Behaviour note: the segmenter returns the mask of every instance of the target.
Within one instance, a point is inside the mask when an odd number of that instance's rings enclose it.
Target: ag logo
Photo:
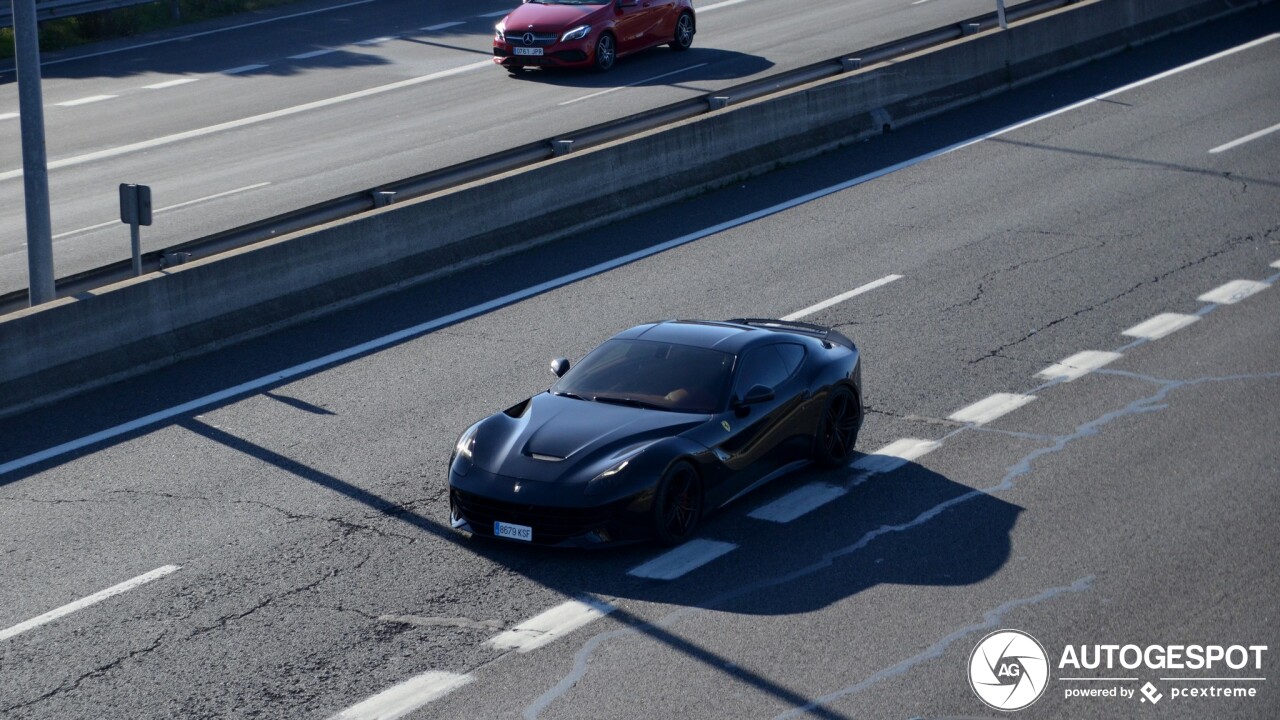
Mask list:
[[[1018,630],[1006,629],[991,633],[981,640],[971,654],[968,670],[971,687],[980,700],[994,709],[1008,711],[1023,709],[1036,701],[1045,690],[1049,677],[1049,667],[1047,655],[1040,643],[1031,636]]]

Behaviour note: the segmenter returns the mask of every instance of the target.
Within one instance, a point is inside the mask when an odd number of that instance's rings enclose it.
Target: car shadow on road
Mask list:
[[[629,574],[635,567],[667,551],[653,544],[593,552],[534,547],[480,537],[459,538],[459,542],[486,559],[513,569],[567,597],[591,596],[607,600],[621,598],[758,615],[783,615],[816,611],[881,584],[925,586],[962,586],[979,582],[999,571],[1010,555],[1010,534],[1022,509],[1017,505],[949,479],[918,464],[910,463],[890,473],[867,476],[845,471],[802,470],[709,516],[698,534],[701,539],[737,544],[734,550],[673,580],[654,580]],[[751,511],[813,481],[850,488],[845,495],[787,524],[752,518]]]
[[[678,53],[663,47],[657,47],[618,59],[614,68],[608,73],[595,73],[579,69],[535,68],[516,72],[511,75],[513,79],[571,88],[594,89],[657,86],[746,78],[771,69],[775,63],[761,56],[727,50],[697,47]]]

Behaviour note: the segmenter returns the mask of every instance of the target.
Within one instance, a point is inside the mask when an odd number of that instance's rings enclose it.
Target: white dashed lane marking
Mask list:
[[[608,603],[591,598],[582,598],[568,601],[550,609],[488,640],[484,644],[489,647],[504,651],[514,650],[523,653],[542,647],[612,612],[615,608]]]
[[[15,112],[11,112],[9,113],[0,113],[0,120],[5,120],[18,118],[19,114]]]
[[[451,22],[447,22],[420,28],[422,30],[432,32],[441,30],[465,24],[464,21],[453,21]]]
[[[173,565],[166,565],[76,601],[52,610],[34,618],[0,631],[0,642],[29,630],[138,587],[178,571],[181,566]]]
[[[1203,302],[1222,304],[1234,304],[1270,286],[1266,283],[1249,280],[1238,279],[1227,283],[1201,295],[1197,299]]]
[[[471,676],[439,671],[429,671],[413,677],[336,714],[329,720],[393,720],[401,717],[474,681]]]
[[[1036,377],[1052,380],[1062,378],[1068,382],[1079,378],[1122,357],[1121,353],[1102,351],[1082,351],[1048,367],[1037,373]]]
[[[628,574],[633,576],[661,580],[672,580],[708,563],[737,548],[737,544],[704,539],[694,539],[632,569]]]
[[[903,438],[883,447],[872,454],[864,456],[850,466],[852,470],[869,474],[891,472],[896,469],[927,454],[940,446],[941,442],[914,438]]]
[[[1216,147],[1210,150],[1209,153],[1214,154],[1220,153],[1260,138],[1275,132],[1280,131],[1280,123],[1250,134],[1235,140]]]
[[[303,60],[321,56],[333,53],[337,51],[336,48],[325,48],[288,56],[288,59],[293,60]]]
[[[1131,337],[1153,340],[1162,338],[1176,331],[1184,328],[1199,320],[1201,316],[1173,313],[1162,313],[1126,330],[1122,334]]]
[[[268,66],[264,64],[251,64],[221,71],[221,74],[226,75],[232,75],[241,74],[261,69]]]
[[[778,523],[788,523],[847,494],[848,490],[844,487],[823,482],[815,482],[801,487],[749,513],[747,517]]]
[[[396,36],[383,36],[359,41],[353,44],[360,46],[367,46],[378,45],[398,39]]]
[[[896,274],[891,274],[846,292],[780,318],[785,321],[795,321],[822,310],[845,301],[868,291],[888,284],[904,277]]]
[[[1035,400],[1036,396],[1019,394],[997,393],[955,412],[948,418],[954,421],[972,423],[979,425],[986,424]]]
[[[99,102],[115,98],[115,95],[97,95],[59,103],[55,105],[62,107],[72,107]]]
[[[503,10],[499,11],[487,13],[475,16],[481,18],[488,18],[501,17],[509,14],[512,10]]]
[[[165,81],[149,85],[143,86],[144,89],[164,89],[190,83],[195,82],[199,79],[197,78],[181,78],[173,80]]]

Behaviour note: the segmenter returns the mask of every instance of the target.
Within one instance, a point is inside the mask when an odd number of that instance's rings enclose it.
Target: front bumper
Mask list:
[[[508,42],[493,40],[493,62],[508,68],[531,67],[560,67],[569,68],[590,67],[594,62],[594,37],[590,35],[582,40],[564,42],[557,42],[541,48],[543,55],[516,55],[519,45]]]
[[[454,529],[486,537],[495,537],[495,522],[509,523],[532,528],[532,544],[545,546],[592,547],[608,544],[643,541],[652,537],[651,516],[653,494],[652,487],[632,496],[597,505],[574,506],[558,496],[575,491],[536,481],[516,481],[472,468],[465,477],[450,473],[450,524]],[[508,490],[518,484],[526,487],[521,493]]]

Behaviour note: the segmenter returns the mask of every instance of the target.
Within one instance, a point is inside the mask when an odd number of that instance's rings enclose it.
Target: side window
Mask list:
[[[741,359],[741,367],[734,388],[735,394],[741,399],[754,385],[763,385],[770,388],[775,388],[791,375],[775,346],[765,346],[747,352]]]
[[[803,362],[806,351],[802,345],[790,343],[782,343],[774,346],[781,357],[787,373],[786,377],[788,378],[795,374]]]

